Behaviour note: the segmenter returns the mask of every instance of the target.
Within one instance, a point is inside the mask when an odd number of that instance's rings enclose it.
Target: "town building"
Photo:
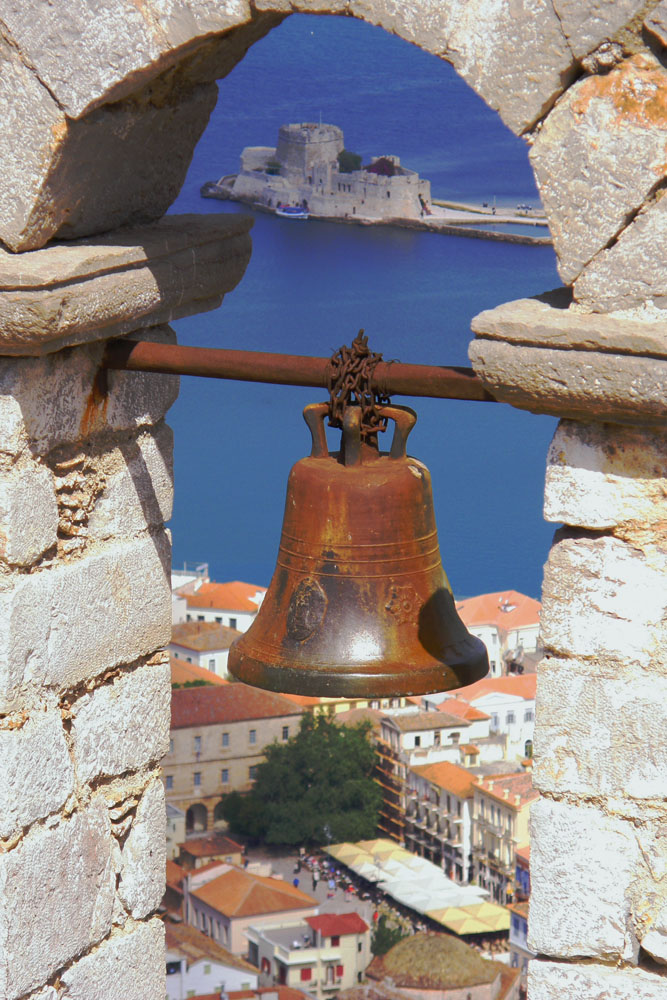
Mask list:
[[[171,679],[172,688],[208,685],[224,685],[228,684],[228,679],[219,676],[210,671],[205,667],[201,667],[193,663],[189,663],[184,659],[178,659],[172,655],[170,657]]]
[[[408,797],[404,836],[406,848],[442,867],[448,877],[461,884],[472,882],[472,805],[474,794],[475,775],[456,764],[443,761],[409,768],[407,777]]]
[[[256,875],[238,867],[223,865],[189,873],[185,893],[186,921],[208,935],[236,955],[245,955],[248,950],[247,932],[249,928],[291,921],[300,921],[317,913],[318,901],[290,883],[281,879]]]
[[[176,921],[183,921],[185,913],[184,901],[185,897],[185,885],[188,873],[186,869],[168,857],[166,863],[166,886],[160,909],[161,913],[166,915]]]
[[[210,581],[198,581],[180,588],[175,595],[185,600],[185,605],[177,604],[175,624],[183,622],[213,622],[241,632],[247,631],[256,616],[266,593],[266,588],[253,584],[236,581],[221,583]]]
[[[214,833],[199,837],[190,837],[186,842],[181,844],[178,861],[183,868],[189,871],[198,869],[215,861],[223,862],[239,866],[243,864],[243,846],[230,838],[220,833]]]
[[[530,844],[526,844],[516,849],[515,888],[515,899],[519,901],[526,901],[530,896]]]
[[[367,166],[351,169],[342,163],[344,141],[342,129],[332,124],[300,123],[280,126],[277,147],[246,147],[241,154],[241,171],[237,174],[222,178],[216,186],[230,198],[257,204],[273,210],[284,204],[303,206],[311,215],[332,218],[361,218],[365,219],[418,218],[430,212],[431,196],[429,182],[420,178],[417,173],[402,166],[399,157],[392,155],[374,156]]]
[[[496,677],[515,672],[521,673],[534,671],[537,663],[542,656],[539,640],[539,619],[541,606],[539,601],[512,590],[474,596],[456,603],[456,610],[469,631],[484,642],[488,652],[491,676]]]
[[[217,993],[192,996],[189,1000],[310,1000],[309,993],[287,986],[276,986],[269,988],[257,987],[253,989],[229,991],[225,990]]]
[[[226,678],[229,650],[234,641],[240,637],[241,631],[215,622],[205,621],[187,621],[172,625],[172,638],[168,648],[172,657],[203,668],[215,675]]]
[[[370,946],[370,928],[356,912],[343,913],[329,913],[306,918],[301,922],[268,924],[260,927],[251,926],[247,933],[249,945],[249,960],[260,969],[260,984],[265,985],[279,984],[298,987],[321,1000],[333,997],[342,989],[348,988],[360,981],[371,957]]]
[[[285,742],[298,731],[301,708],[293,702],[278,694],[235,683],[173,690],[171,704],[171,725],[169,750],[162,763],[163,776],[167,802],[186,812],[186,831],[203,833],[222,823],[221,798],[230,791],[248,791],[255,779],[257,765],[263,760],[265,747],[274,742]]]
[[[165,924],[166,950],[166,1000],[185,1000],[199,994],[216,991],[218,999],[222,992],[226,993],[237,990],[250,990],[257,987],[259,978],[258,970],[242,958],[231,953],[210,937],[186,923],[177,923],[167,920]]]
[[[383,956],[376,956],[366,971],[369,980],[381,988],[385,984],[411,1000],[519,1000],[519,973],[501,962],[486,960],[475,950],[453,935],[447,934],[417,933],[403,938]]]
[[[473,817],[473,853],[475,877],[478,884],[489,891],[496,902],[506,904],[514,899],[515,881],[516,850],[529,842],[529,820],[530,804],[540,797],[532,782],[532,773],[525,772],[477,778],[474,788]]]
[[[529,948],[527,943],[529,912],[529,900],[525,900],[518,902],[510,903],[507,908],[511,913],[509,938],[510,952],[510,966],[520,971],[520,977],[521,987],[524,995],[527,988],[527,973],[529,960],[536,957],[536,953]]]
[[[180,845],[186,840],[186,821],[185,812],[179,809],[171,803],[166,803],[166,828],[167,858],[174,859],[179,855]]]

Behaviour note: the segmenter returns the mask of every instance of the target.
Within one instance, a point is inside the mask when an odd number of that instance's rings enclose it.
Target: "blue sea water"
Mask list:
[[[432,182],[433,195],[457,200],[538,203],[525,149],[447,64],[376,28],[346,18],[293,15],[256,45],[219,87],[219,102],[196,152],[183,189],[171,212],[249,211],[243,207],[199,198],[200,183],[237,170],[240,151],[245,145],[274,145],[281,123],[321,119],[343,128],[347,147],[365,156],[393,153]],[[371,347],[390,359],[427,364],[466,365],[471,318],[483,309],[559,285],[552,248],[531,247],[388,228],[368,228],[315,221],[295,222],[254,212],[253,254],[244,279],[218,310],[174,323],[182,343],[326,356],[365,327]],[[172,523],[175,562],[208,560],[213,577],[268,584],[276,557],[287,474],[292,463],[309,452],[309,436],[300,414],[305,403],[323,398],[322,391],[183,378],[180,397],[169,416],[175,431],[176,500]],[[513,588],[539,598],[542,570],[553,529],[541,519],[545,455],[556,421],[495,404],[395,398],[416,408],[420,418],[410,440],[410,451],[429,465],[432,475],[443,562],[457,596]]]

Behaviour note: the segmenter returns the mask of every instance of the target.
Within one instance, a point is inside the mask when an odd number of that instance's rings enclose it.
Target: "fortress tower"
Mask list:
[[[313,169],[316,164],[329,163],[336,165],[338,154],[344,149],[343,131],[335,125],[310,123],[284,125],[280,127],[276,155],[277,160],[281,163],[284,175],[292,182],[298,183],[313,175]]]

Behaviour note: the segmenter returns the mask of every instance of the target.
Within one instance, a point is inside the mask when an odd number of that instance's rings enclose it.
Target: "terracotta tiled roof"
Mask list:
[[[245,721],[301,715],[301,709],[283,696],[239,683],[218,687],[201,687],[173,690],[171,704],[171,729]]]
[[[498,677],[486,677],[472,684],[456,690],[452,692],[453,697],[471,702],[487,694],[496,692],[506,694],[515,695],[530,700],[535,699],[537,678],[536,674],[527,673],[522,675],[510,675]],[[446,712],[448,698],[442,703],[442,707]]]
[[[233,868],[197,889],[193,890],[191,894],[229,918],[286,912],[293,910],[300,910],[317,906],[317,901],[287,881],[254,875],[238,868]]]
[[[514,809],[519,809],[538,798],[540,793],[533,787],[532,778],[532,773],[519,773],[492,775],[476,778],[476,786],[487,795],[504,804]]]
[[[529,914],[529,901],[523,901],[510,904],[507,904],[507,909],[528,920]]]
[[[471,755],[478,755],[480,752],[479,747],[473,744],[459,744],[460,748],[464,754]]]
[[[466,719],[471,722],[490,719],[489,715],[469,704],[469,702],[456,698],[448,698],[438,706],[438,711],[444,713]]]
[[[216,961],[229,967],[258,974],[259,970],[241,958],[232,954],[212,939],[188,924],[165,921],[166,946],[168,950],[178,952],[186,961],[188,968],[194,963],[203,959]],[[215,1000],[219,1000],[218,993]]]
[[[181,893],[183,892],[182,882],[189,872],[171,859],[167,859],[166,866],[166,883],[167,887]]]
[[[318,706],[322,703],[322,699],[319,697],[286,693],[282,696],[305,708],[309,708]]]
[[[438,762],[431,764],[414,766],[410,769],[425,779],[454,794],[460,798],[472,798],[474,791],[476,776],[464,768],[450,762]]]
[[[230,682],[207,669],[194,664],[190,664],[183,660],[170,656],[171,676],[171,683],[181,685],[194,680],[204,681],[208,684],[215,685],[226,685]]]
[[[305,993],[295,988],[281,985],[260,988],[253,990],[246,990],[228,991],[226,994],[229,1000],[260,1000],[269,995],[278,996],[278,1000],[311,1000],[310,994]],[[220,992],[211,994],[193,996],[190,1000],[220,1000]],[[259,971],[252,967],[256,974]]]
[[[320,932],[325,937],[340,936],[363,933],[369,930],[368,926],[358,913],[353,912],[339,914],[329,913],[305,918],[305,922],[313,929]]]
[[[209,582],[204,584],[194,593],[185,595],[188,607],[215,609],[223,611],[257,612],[259,604],[255,599],[258,592],[261,596],[266,593],[267,588],[239,581],[233,581],[224,583]]]
[[[199,652],[214,651],[228,649],[232,644],[242,633],[235,629],[230,628],[216,622],[191,622],[176,623],[172,627],[171,644]]]
[[[529,864],[530,858],[530,844],[526,844],[516,848],[516,858],[521,860],[528,864]]]
[[[504,632],[517,628],[538,624],[541,602],[513,590],[509,590],[471,597],[456,603],[456,610],[466,626],[487,625],[495,625]]]
[[[214,833],[210,835],[188,839],[185,843],[181,845],[181,852],[198,858],[209,857],[213,857],[219,854],[237,854],[243,851],[242,845],[227,837],[218,833]]]
[[[393,723],[401,731],[406,732],[447,728],[451,726],[461,727],[471,724],[466,720],[453,716],[449,716],[444,712],[424,712],[412,712],[408,714],[387,716],[382,720]]]

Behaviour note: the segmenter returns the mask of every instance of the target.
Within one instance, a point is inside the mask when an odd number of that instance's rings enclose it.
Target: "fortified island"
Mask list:
[[[534,236],[472,228],[485,224],[521,223],[534,226],[546,223],[543,217],[524,206],[513,212],[482,206],[463,206],[432,200],[430,182],[402,165],[397,155],[374,156],[364,167],[360,156],[345,150],[343,130],[333,124],[299,123],[280,126],[277,147],[255,146],[243,148],[240,171],[203,184],[201,196],[244,202],[256,208],[294,219],[315,218],[372,225],[389,224],[481,238],[530,243],[551,243],[549,236]]]

